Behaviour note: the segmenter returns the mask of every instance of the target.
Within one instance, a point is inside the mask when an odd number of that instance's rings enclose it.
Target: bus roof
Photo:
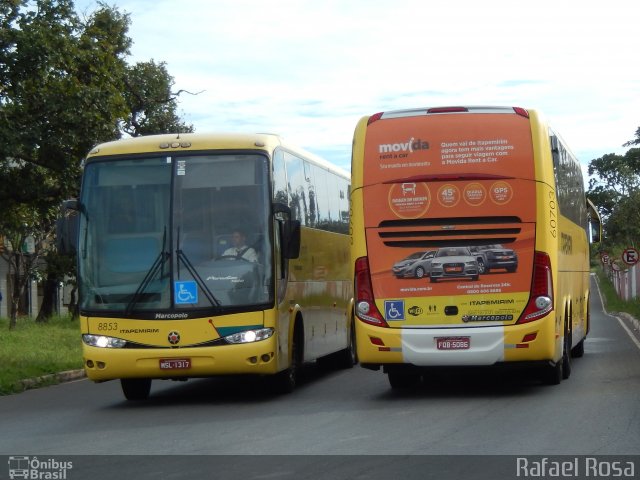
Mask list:
[[[520,107],[492,106],[447,106],[445,107],[432,107],[400,110],[380,112],[369,117],[368,123],[370,124],[380,119],[385,119],[418,116],[442,114],[469,113],[511,114],[515,113],[525,117],[529,116],[528,110]]]
[[[151,135],[122,139],[99,144],[88,153],[86,162],[90,162],[98,157],[148,153],[158,153],[213,150],[230,150],[234,149],[266,151],[271,152],[276,148],[280,147],[335,173],[348,178],[351,174],[314,154],[287,142],[280,136],[276,134],[257,133],[176,133],[170,134]]]

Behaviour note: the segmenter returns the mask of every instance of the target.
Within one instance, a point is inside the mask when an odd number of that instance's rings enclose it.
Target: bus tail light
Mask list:
[[[384,113],[385,112],[380,112],[370,116],[368,120],[367,125],[370,125],[375,122],[381,119]]]
[[[388,327],[388,325],[380,313],[375,303],[372,286],[368,261],[368,257],[359,257],[355,263],[355,270],[356,314],[361,321],[374,325],[384,327]]]
[[[535,251],[534,256],[534,263],[532,281],[529,301],[525,309],[517,323],[521,324],[530,322],[538,319],[547,314],[553,310],[553,287],[550,257],[547,253]]]

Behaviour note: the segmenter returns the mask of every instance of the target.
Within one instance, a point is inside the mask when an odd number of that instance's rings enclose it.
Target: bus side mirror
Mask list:
[[[601,219],[596,207],[588,198],[587,200],[588,222],[588,231],[589,239],[590,243],[599,243],[602,239],[602,230]]]
[[[301,240],[301,226],[300,221],[291,219],[291,209],[286,205],[282,203],[273,203],[273,211],[274,215],[279,214],[283,214],[284,220],[280,220],[283,222],[281,244],[282,253],[285,259],[295,259],[299,257]]]
[[[601,225],[599,222],[595,222],[591,218],[589,223],[590,229],[590,242],[593,243],[597,243],[601,242]]]
[[[78,204],[77,200],[67,200],[62,203],[60,216],[56,221],[56,245],[58,253],[65,255],[72,255],[76,253],[78,241]]]

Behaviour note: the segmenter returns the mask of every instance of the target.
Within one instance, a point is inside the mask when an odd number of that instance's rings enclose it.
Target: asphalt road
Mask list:
[[[89,457],[93,478],[119,478],[123,473],[132,478],[188,478],[186,472],[210,468],[218,474],[209,478],[377,478],[375,473],[399,473],[417,460],[405,460],[407,455],[446,455],[430,458],[430,472],[450,472],[465,465],[463,460],[448,461],[448,455],[477,455],[485,465],[489,455],[577,456],[640,455],[640,344],[636,325],[603,312],[598,294],[591,296],[592,327],[582,358],[574,359],[572,376],[558,386],[544,386],[533,376],[484,369],[443,372],[417,388],[401,393],[391,391],[385,375],[360,368],[336,371],[309,366],[298,389],[288,397],[271,394],[262,381],[231,378],[194,380],[186,382],[155,381],[148,402],[126,402],[117,381],[99,384],[81,380],[0,398],[0,456],[36,455],[42,459],[73,455],[81,464],[65,478],[77,478]],[[216,455],[215,465],[204,465],[201,455]],[[401,478],[421,478],[412,467]],[[6,469],[0,464],[0,478],[8,478]],[[169,460],[178,473],[171,477]]]

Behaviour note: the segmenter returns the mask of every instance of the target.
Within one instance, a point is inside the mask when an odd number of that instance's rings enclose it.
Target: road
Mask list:
[[[98,384],[82,380],[0,398],[0,455],[39,455],[42,459],[58,455],[430,455],[639,455],[640,447],[640,343],[632,338],[633,326],[622,327],[622,321],[604,313],[596,289],[591,304],[592,326],[583,358],[574,359],[572,376],[558,386],[543,386],[534,376],[484,370],[447,372],[430,378],[425,384],[401,394],[390,390],[385,374],[356,367],[350,370],[332,371],[309,366],[298,389],[288,397],[269,394],[261,380],[227,379],[192,380],[182,383],[155,381],[148,402],[125,402],[118,381]],[[140,462],[133,461],[128,468],[140,468]],[[367,457],[374,469],[376,457]],[[315,460],[316,468],[327,471]],[[0,478],[6,472],[0,464]]]

